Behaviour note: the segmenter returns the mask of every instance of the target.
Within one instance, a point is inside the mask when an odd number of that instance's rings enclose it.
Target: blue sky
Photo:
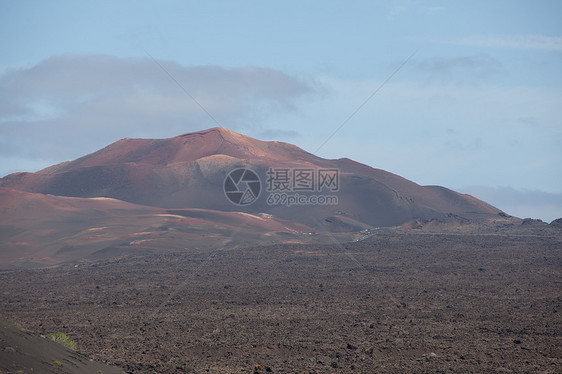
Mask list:
[[[287,141],[326,158],[347,157],[403,176],[423,185],[441,185],[478,196],[511,214],[549,221],[562,215],[562,1],[261,1],[0,1],[0,174],[35,170],[89,153],[123,137],[166,137],[217,126],[148,55],[152,55],[225,127],[260,139]],[[320,149],[321,144],[412,54],[411,60]]]

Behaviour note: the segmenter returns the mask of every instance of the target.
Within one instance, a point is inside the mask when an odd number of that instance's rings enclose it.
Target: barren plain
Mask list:
[[[41,269],[3,271],[0,275],[0,311],[4,316],[37,334],[63,332],[77,342],[79,351],[101,362],[117,366],[130,373],[351,373],[395,373],[412,372],[451,373],[486,372],[509,373],[562,373],[562,240],[560,235],[504,234],[444,234],[412,231],[378,230],[371,237],[358,242],[328,245],[279,245],[232,249],[196,250],[124,257],[98,262],[91,260]]]

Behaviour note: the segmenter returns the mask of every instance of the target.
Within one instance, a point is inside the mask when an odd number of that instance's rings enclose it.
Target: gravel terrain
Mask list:
[[[562,242],[560,237],[537,235],[479,235],[420,233],[403,233],[381,230],[367,239],[354,243],[327,245],[281,245],[240,249],[195,250],[146,256],[129,256],[97,263],[87,262],[42,269],[0,272],[0,314],[37,334],[63,332],[77,342],[79,351],[97,360],[134,373],[308,373],[393,373],[414,372],[449,373],[487,372],[510,373],[562,373]]]

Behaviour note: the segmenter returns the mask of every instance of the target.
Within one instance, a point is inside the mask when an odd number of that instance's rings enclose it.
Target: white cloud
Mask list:
[[[409,11],[411,6],[410,0],[394,0],[390,2],[390,7],[387,14],[387,18],[392,20],[393,19],[394,19],[400,15]]]
[[[444,7],[438,6],[434,6],[429,8],[428,7],[427,13],[430,14],[436,13],[441,11],[444,10]]]
[[[408,7],[404,5],[396,5],[389,11],[388,16],[389,19],[393,19],[400,15],[408,10]]]
[[[504,69],[502,63],[487,54],[477,54],[479,55],[466,56],[462,56],[451,58],[433,58],[424,60],[417,63],[416,66],[421,70],[427,71],[433,74],[457,74],[461,71],[475,74],[480,77],[484,77],[501,72]]]
[[[431,42],[440,44],[444,44],[490,48],[528,49],[533,50],[558,51],[562,50],[562,36],[550,36],[535,34],[529,34],[527,35],[515,35],[511,36],[505,35],[479,36],[475,36],[456,38],[450,38],[432,39]]]
[[[430,16],[444,10],[444,7],[436,5],[434,1],[428,3],[424,1],[416,0],[394,0],[390,2],[389,1],[390,7],[387,12],[386,16],[389,20],[393,20],[402,15],[408,13],[412,13]]]
[[[0,125],[0,154],[6,161],[10,158],[50,158],[54,160],[73,158],[98,149],[122,137],[160,137],[171,136],[218,125],[150,58],[120,58],[104,55],[64,55],[50,58],[35,65],[17,69],[6,69],[0,77]],[[259,128],[265,118],[279,112],[295,111],[295,100],[316,90],[314,84],[272,69],[255,67],[225,68],[214,66],[183,66],[173,62],[161,61],[176,81],[224,126],[235,130],[246,127]],[[11,170],[10,165],[0,165],[0,169]]]

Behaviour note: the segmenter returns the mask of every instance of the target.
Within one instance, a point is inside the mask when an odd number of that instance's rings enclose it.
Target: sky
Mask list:
[[[551,221],[562,216],[562,1],[504,1],[306,1],[56,1],[0,1],[0,177],[18,171],[33,171],[90,153],[124,137],[166,138],[219,125],[258,139],[286,141],[324,158],[349,158],[402,176],[422,185],[440,185],[481,198],[509,214]]]

